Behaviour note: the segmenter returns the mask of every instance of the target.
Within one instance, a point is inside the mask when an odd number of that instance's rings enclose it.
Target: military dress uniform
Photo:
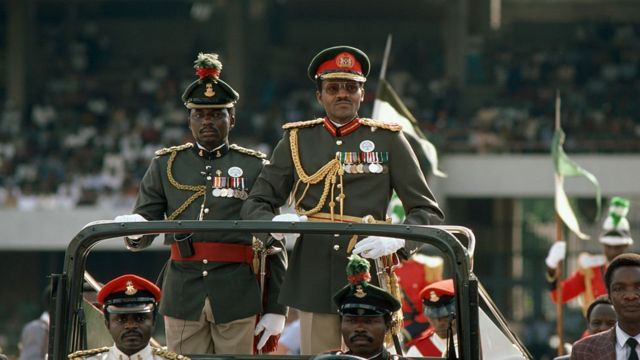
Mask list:
[[[562,304],[581,296],[581,305],[583,313],[586,317],[586,312],[590,304],[598,297],[607,293],[604,277],[608,264],[605,255],[592,255],[584,253],[579,256],[578,262],[579,268],[560,283],[562,290]],[[626,218],[629,208],[629,200],[619,197],[613,197],[611,203],[608,215],[603,224],[602,231],[599,238],[599,242],[604,245],[613,246],[629,246],[633,244],[633,240],[630,234],[630,228],[628,220]],[[557,303],[558,299],[557,290],[557,278],[546,276],[551,290],[550,295],[553,302]]]
[[[171,255],[159,279],[165,297],[159,309],[163,315],[180,321],[165,321],[169,349],[187,353],[252,353],[253,332],[255,327],[255,316],[261,313],[285,314],[286,307],[277,303],[277,297],[286,267],[286,253],[282,251],[267,258],[266,294],[262,297],[257,276],[259,255],[250,233],[196,233],[186,238],[186,244],[179,241],[182,235],[165,234],[165,244],[171,247]],[[266,161],[263,153],[225,142],[211,152],[197,144],[190,143],[158,150],[141,182],[134,212],[150,220],[239,220],[241,207]],[[219,73],[198,69],[199,74],[205,76],[191,84],[182,97],[188,109],[208,108],[231,108],[238,98],[238,94],[218,77]],[[217,329],[223,339],[212,347],[205,342],[195,339],[186,344],[184,329],[176,329],[171,323],[182,327],[183,320],[203,323],[207,322],[222,326],[235,324],[235,331],[228,326]],[[141,241],[129,241],[129,247],[135,250],[148,246],[153,239],[147,235]],[[277,240],[275,246],[284,247]],[[225,338],[230,344],[222,344]]]
[[[386,210],[394,189],[404,205],[407,214],[405,224],[439,224],[444,217],[426,182],[414,154],[402,133],[401,126],[358,117],[338,128],[326,117],[307,121],[288,123],[283,126],[284,135],[274,150],[269,164],[265,165],[242,209],[242,218],[256,220],[271,220],[274,216],[274,210],[285,204],[290,195],[297,214],[307,216],[310,221],[354,222],[386,222]],[[344,270],[354,242],[350,236],[316,235],[302,235],[295,244],[279,299],[281,303],[310,313],[335,314],[337,309],[331,300],[331,295],[341,288],[344,282]],[[320,53],[310,66],[310,76],[317,78],[316,70],[323,67],[330,78],[362,79],[368,72],[369,64],[365,54],[354,48],[338,47]],[[337,332],[338,320],[336,316],[332,324],[333,330],[319,330],[320,334],[311,334],[311,339],[317,340],[319,336],[333,336],[338,343]],[[347,71],[323,66],[323,60],[335,58],[337,64],[351,64]],[[350,56],[347,62],[340,56]]]
[[[135,275],[127,274],[110,281],[98,292],[97,301],[102,305],[106,317],[110,314],[131,314],[155,312],[157,304],[161,298],[160,289],[150,281]],[[77,351],[68,355],[69,360],[189,360],[189,358],[161,348],[152,347],[148,344],[134,354],[128,355],[123,352],[115,345],[108,347]]]
[[[440,318],[451,314],[455,314],[455,296],[453,280],[449,279],[433,283],[424,288],[420,293],[420,297],[423,303],[425,314],[430,318]],[[406,355],[421,357],[438,357],[445,356],[447,352],[447,339],[440,338],[433,327],[430,327],[414,339],[407,343],[408,350]],[[457,335],[453,333],[454,342],[453,346],[457,351]]]

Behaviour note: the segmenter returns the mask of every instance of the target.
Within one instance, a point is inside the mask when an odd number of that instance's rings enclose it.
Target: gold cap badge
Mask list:
[[[436,291],[431,291],[430,294],[430,301],[432,302],[436,302],[440,300],[439,296],[434,292]]]
[[[344,53],[336,59],[336,63],[338,67],[344,67],[349,68],[353,67],[354,63],[354,59],[350,54]]]
[[[134,287],[133,282],[129,280],[128,282],[127,280],[125,294],[128,295],[132,295],[136,294],[138,290]]]
[[[362,298],[366,296],[367,295],[364,291],[361,285],[357,285],[356,290],[354,294],[354,296],[359,297],[357,298]]]
[[[215,91],[213,89],[213,83],[206,83],[206,89],[204,93],[204,95],[208,97],[212,97],[215,95]]]

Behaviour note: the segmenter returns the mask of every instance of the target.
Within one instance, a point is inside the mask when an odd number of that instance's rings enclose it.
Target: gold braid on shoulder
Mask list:
[[[162,348],[152,347],[152,352],[153,354],[164,358],[170,360],[192,360],[188,357],[183,355],[180,355],[174,352],[170,351],[165,347]]]
[[[180,190],[190,191],[195,193],[190,197],[177,209],[173,213],[168,216],[167,220],[173,220],[179,215],[186,210],[186,208],[190,205],[197,199],[205,194],[206,190],[206,186],[202,185],[186,185],[178,183],[173,176],[172,170],[172,166],[177,154],[177,150],[171,153],[171,154],[169,159],[167,163],[167,173],[168,179],[171,185]]]
[[[298,140],[297,135],[298,129],[293,127],[290,131],[290,147],[293,163],[297,174],[299,178],[291,194],[291,200],[294,204],[297,213],[301,215],[311,215],[320,211],[325,204],[330,191],[331,193],[331,199],[329,203],[331,218],[332,222],[334,219],[335,204],[334,197],[334,189],[337,181],[339,180],[340,195],[338,196],[340,204],[340,214],[342,217],[344,206],[343,177],[344,171],[340,162],[337,156],[322,167],[315,173],[308,176],[302,167],[299,156]],[[311,185],[317,184],[324,180],[324,185],[322,194],[316,206],[309,210],[300,209],[300,204]],[[296,200],[296,194],[301,183],[306,185],[301,195]]]
[[[84,350],[77,351],[67,355],[68,359],[73,360],[81,360],[85,357],[86,357],[106,352],[108,352],[110,348],[108,347],[103,347],[99,348]]]

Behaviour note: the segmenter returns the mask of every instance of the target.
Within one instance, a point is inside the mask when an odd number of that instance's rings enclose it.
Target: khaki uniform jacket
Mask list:
[[[142,180],[134,212],[150,220],[174,219],[181,220],[198,220],[204,200],[203,220],[238,220],[243,201],[266,161],[257,152],[232,145],[210,153],[201,150],[190,144],[158,151]],[[169,260],[159,280],[163,293],[160,309],[160,313],[174,318],[197,321],[205,304],[205,297],[209,298],[216,323],[224,323],[258,314],[262,308],[259,284],[252,267],[245,263],[190,261],[175,261]],[[285,314],[287,308],[278,304],[277,299],[286,268],[286,254],[283,250],[279,254],[268,257],[267,291],[265,313]],[[231,233],[212,233],[208,234],[194,234],[193,242],[218,242],[251,245],[253,237],[249,234]],[[197,198],[189,204],[189,200],[196,192],[184,188],[205,187],[205,181],[216,181],[218,188],[232,188],[241,186],[244,180],[245,195],[237,191],[238,197],[214,196],[213,191]],[[208,180],[201,174],[206,166],[211,166],[213,176],[226,179]],[[150,245],[152,238],[145,237],[139,249]],[[173,244],[173,234],[166,234],[165,245]],[[231,184],[230,172],[242,179]],[[170,167],[172,180],[167,176]],[[284,247],[278,241],[277,246]],[[239,168],[242,174],[238,176]]]
[[[336,153],[343,153],[341,163],[357,164],[355,158],[362,156],[363,149],[375,154],[377,159],[362,157],[366,161],[378,161],[382,166],[382,172],[357,173],[345,172],[343,176],[344,200],[344,215],[359,217],[371,215],[378,220],[385,220],[387,207],[394,188],[403,203],[406,215],[405,224],[440,224],[444,216],[433,196],[420,169],[414,154],[399,128],[393,127],[395,131],[383,128],[383,124],[366,121],[354,131],[343,137],[335,137],[326,129],[322,119],[318,119],[286,126],[298,129],[297,134],[298,138],[297,147],[301,165],[306,174],[312,174],[336,157]],[[295,245],[280,297],[280,303],[310,312],[325,313],[336,313],[337,309],[332,301],[332,295],[347,283],[346,275],[348,236],[305,235],[299,238]],[[274,218],[274,209],[284,205],[299,178],[293,163],[289,129],[274,150],[270,163],[265,166],[242,209],[242,219],[267,220]],[[317,205],[323,191],[323,181],[309,187],[300,204],[300,209],[309,210]],[[306,186],[300,183],[296,198],[300,197]],[[320,212],[329,213],[329,198]],[[334,198],[341,192],[336,186],[334,190]],[[335,212],[339,215],[339,206],[336,200]]]
[[[68,355],[69,360],[190,360],[190,357],[183,356],[167,350],[159,348],[155,348],[148,345],[138,352],[129,356],[125,354],[114,345],[113,346],[79,351]]]

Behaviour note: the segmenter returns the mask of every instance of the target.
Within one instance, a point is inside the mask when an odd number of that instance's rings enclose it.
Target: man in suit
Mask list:
[[[605,283],[612,303],[617,315],[617,324],[609,330],[584,338],[574,343],[570,359],[579,360],[602,360],[611,359],[638,360],[640,356],[640,315],[640,254],[625,253],[615,258],[609,265],[605,274]]]
[[[260,335],[256,348],[261,348],[284,328],[286,307],[276,302],[286,267],[286,252],[282,251],[267,257],[266,294],[262,295],[256,275],[260,266],[254,262],[261,258],[258,252],[264,250],[264,245],[253,241],[251,234],[234,233],[222,234],[197,233],[177,236],[165,236],[165,244],[171,247],[171,255],[161,276],[163,299],[159,311],[163,314],[168,349],[183,354],[253,354],[254,332]],[[229,143],[229,133],[235,124],[235,105],[239,98],[238,94],[219,77],[222,67],[217,54],[201,54],[195,60],[196,75],[200,78],[188,86],[181,99],[188,110],[188,123],[195,142],[158,150],[141,182],[133,214],[118,216],[114,221],[181,220],[239,220],[240,209],[266,160],[264,154]],[[150,245],[154,236],[126,237],[127,248],[138,251]],[[275,239],[272,246],[283,250],[284,245]],[[256,326],[256,316],[259,314],[263,315]]]
[[[370,67],[369,59],[361,50],[347,46],[338,46],[323,50],[312,60],[307,74],[316,85],[316,99],[324,107],[326,116],[318,119],[285,124],[283,137],[274,150],[270,164],[265,166],[242,209],[242,218],[252,220],[346,222],[357,223],[385,223],[387,206],[395,189],[407,213],[405,223],[422,225],[439,224],[444,217],[428,186],[417,160],[399,125],[358,117],[358,110],[364,98],[364,83]],[[405,240],[386,237],[370,236],[358,241],[358,237],[309,234],[297,240],[280,297],[281,303],[301,310],[301,353],[305,355],[314,354],[339,347],[341,343],[339,332],[340,322],[335,304],[331,303],[331,295],[342,287],[347,259],[351,252],[372,259],[391,255],[404,248]],[[290,198],[296,214],[277,214],[277,209],[286,203]],[[288,234],[288,238],[296,238],[295,234]],[[283,234],[273,234],[280,239]]]

